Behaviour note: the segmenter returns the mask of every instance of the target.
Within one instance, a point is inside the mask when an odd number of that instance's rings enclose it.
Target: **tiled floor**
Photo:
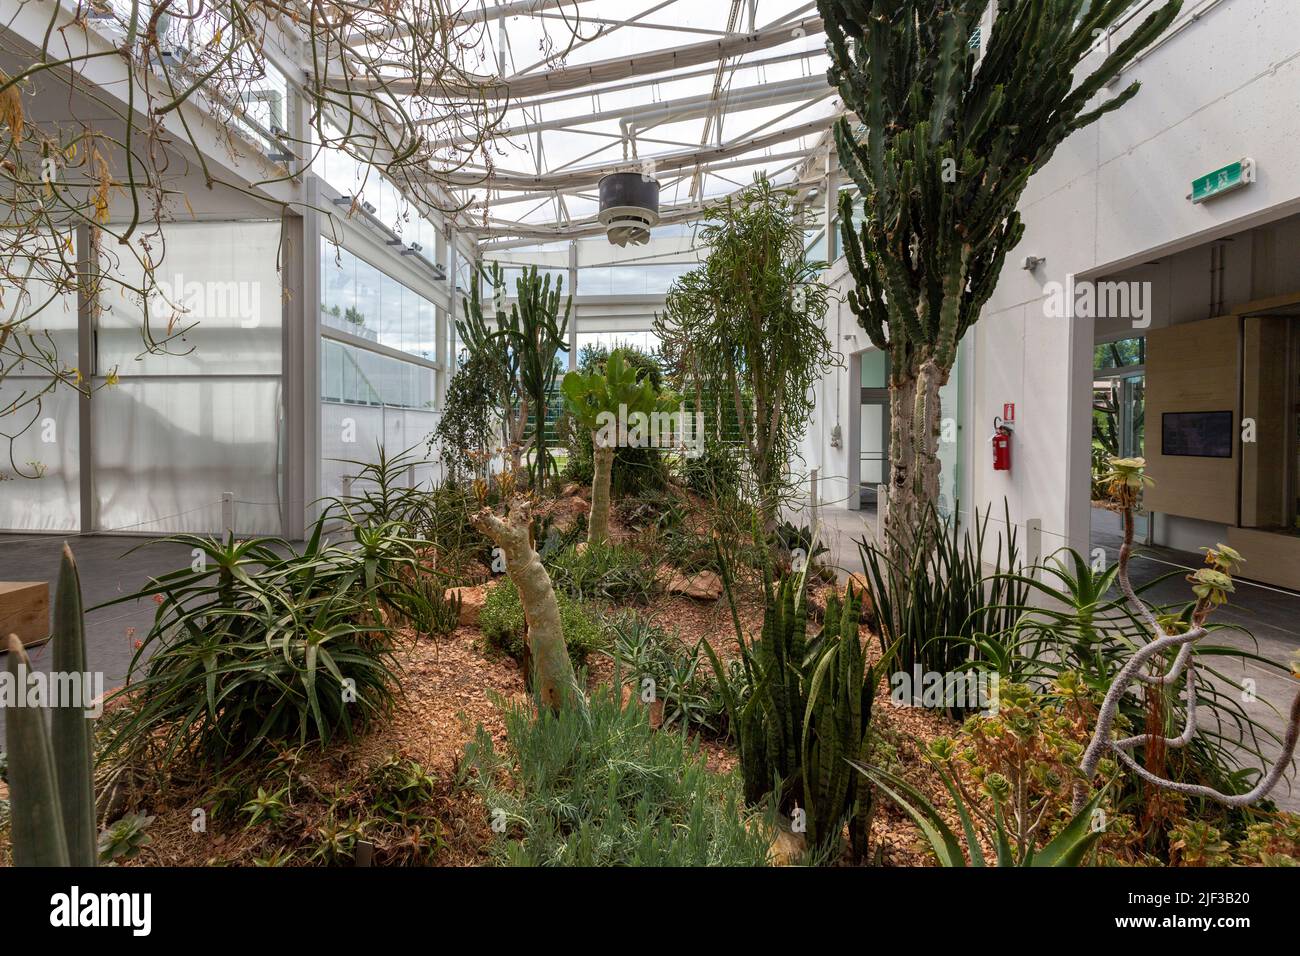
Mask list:
[[[176,569],[192,560],[189,549],[177,544],[157,542],[150,538],[88,535],[67,538],[77,561],[87,615],[87,665],[92,672],[103,672],[105,690],[122,685],[134,652],[134,640],[148,632],[156,609],[152,601],[138,601],[95,608],[137,590],[152,576]],[[58,573],[64,536],[0,535],[0,580],[49,581],[52,601]],[[50,655],[49,644],[28,648],[34,667],[48,668]],[[0,710],[0,741],[5,715]]]

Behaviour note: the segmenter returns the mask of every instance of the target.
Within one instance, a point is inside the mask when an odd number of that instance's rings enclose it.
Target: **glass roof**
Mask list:
[[[828,61],[814,3],[780,0],[534,0],[504,4],[504,18],[488,5],[481,38],[484,71],[503,76],[513,95],[497,136],[489,143],[492,188],[466,187],[462,196],[475,198],[470,219],[494,238],[514,235],[544,238],[552,225],[557,237],[580,232],[597,214],[596,178],[610,167],[653,171],[661,183],[660,207],[666,222],[680,221],[704,203],[739,189],[761,169],[780,182],[791,182],[810,151],[821,142],[838,106],[825,79]],[[481,156],[474,165],[482,172],[487,164]]]

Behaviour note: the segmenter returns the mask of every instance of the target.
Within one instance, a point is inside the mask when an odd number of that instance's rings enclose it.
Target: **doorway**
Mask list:
[[[877,350],[870,350],[860,355],[858,442],[857,456],[858,478],[858,508],[873,513],[877,511],[877,486],[887,483],[889,471],[889,427],[890,395],[888,385],[888,354]]]

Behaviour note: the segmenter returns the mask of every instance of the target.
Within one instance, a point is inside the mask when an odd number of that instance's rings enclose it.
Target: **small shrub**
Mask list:
[[[762,866],[768,861],[771,829],[761,817],[745,813],[735,777],[711,774],[688,737],[654,732],[643,707],[621,705],[616,697],[600,692],[585,710],[574,708],[536,714],[529,703],[504,704],[508,742],[501,754],[481,725],[462,765],[463,778],[478,791],[489,811],[509,822],[506,832],[496,836],[490,850],[497,863],[518,866]],[[515,789],[502,788],[502,780],[513,781]]]
[[[739,494],[741,480],[739,447],[722,443],[713,438],[706,438],[702,454],[697,457],[683,456],[678,469],[678,477],[687,488],[710,501],[717,502],[735,499]]]
[[[658,590],[656,570],[644,554],[626,545],[604,543],[580,549],[572,548],[555,554],[548,563],[551,579],[556,589],[577,600],[598,600],[616,603],[647,603]]]
[[[156,818],[140,814],[133,814],[122,818],[100,833],[98,840],[98,851],[101,864],[114,865],[121,860],[131,859],[139,855],[142,849],[151,843],[153,838],[146,831]]]
[[[479,619],[479,625],[489,646],[500,650],[521,663],[525,655],[525,616],[515,584],[507,578],[488,592]],[[565,639],[571,659],[576,667],[584,664],[591,652],[604,645],[601,628],[583,606],[562,593],[556,593]]]

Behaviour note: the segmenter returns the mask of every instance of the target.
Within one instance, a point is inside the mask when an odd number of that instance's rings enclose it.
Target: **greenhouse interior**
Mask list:
[[[1300,23],[1285,0],[0,0],[0,733],[0,866],[100,869],[81,886],[178,892],[145,872],[178,867],[801,867],[879,876],[966,866],[1160,869],[1156,883],[1118,880],[1091,920],[1183,919],[1178,928],[1265,924],[1269,886],[1237,875],[1300,864],[1300,167],[1291,124],[1300,113]],[[75,887],[49,901],[51,926],[126,926],[134,918]],[[1222,893],[1176,914],[1136,890],[1209,866]]]

